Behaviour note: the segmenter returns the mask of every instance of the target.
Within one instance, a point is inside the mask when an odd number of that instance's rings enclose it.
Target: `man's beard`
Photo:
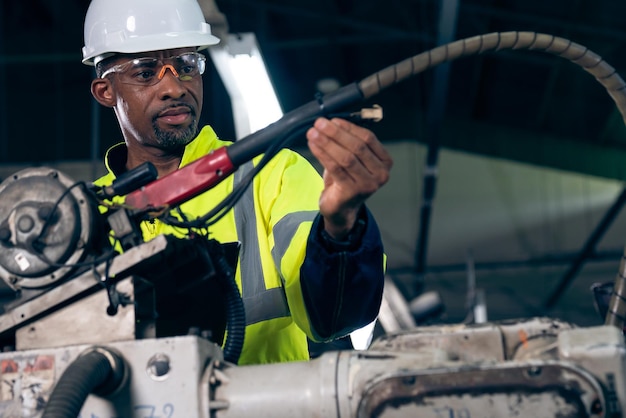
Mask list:
[[[184,128],[163,130],[159,127],[155,120],[153,123],[153,127],[157,141],[161,149],[171,151],[176,151],[182,149],[196,137],[198,125],[197,121],[195,117],[191,124]]]

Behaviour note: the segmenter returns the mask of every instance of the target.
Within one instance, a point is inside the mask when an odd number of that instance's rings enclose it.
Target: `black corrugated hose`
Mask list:
[[[246,323],[244,305],[236,283],[234,279],[234,271],[230,266],[221,247],[219,251],[213,250],[216,257],[219,280],[226,297],[226,317],[227,321],[226,332],[226,338],[223,349],[224,360],[237,365],[242,349],[244,340]]]
[[[116,390],[121,384],[124,378],[124,363],[120,356],[105,348],[99,347],[92,347],[84,352],[65,370],[54,389],[43,413],[41,418],[70,418],[78,416],[89,394],[107,395]]]

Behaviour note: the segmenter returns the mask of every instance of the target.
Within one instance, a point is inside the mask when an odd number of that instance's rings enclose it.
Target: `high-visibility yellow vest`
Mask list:
[[[238,364],[252,364],[304,360],[309,358],[307,335],[313,337],[300,286],[300,268],[304,259],[307,241],[312,223],[319,211],[319,199],[323,186],[323,181],[315,169],[305,158],[290,150],[282,150],[261,171],[234,208],[209,229],[209,236],[222,243],[238,241],[242,243],[236,274],[236,280],[243,298],[247,324],[243,349]],[[181,209],[191,219],[203,215],[212,209],[232,191],[233,187],[252,167],[253,162],[248,162],[215,187],[182,204]],[[218,139],[213,129],[207,126],[186,148],[181,163],[181,167],[229,143]],[[184,235],[184,232],[158,221],[152,223],[144,222],[140,225],[146,242],[160,234]],[[109,185],[115,178],[112,167],[115,154],[124,150],[124,144],[118,144],[107,151],[105,162],[109,173],[95,181],[97,185]]]

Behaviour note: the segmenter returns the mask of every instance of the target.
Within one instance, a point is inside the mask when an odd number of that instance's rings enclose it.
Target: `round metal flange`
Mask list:
[[[36,288],[48,286],[65,277],[83,257],[91,237],[93,220],[93,212],[88,198],[83,189],[75,186],[75,182],[67,176],[55,169],[44,167],[24,169],[0,183],[0,277],[13,288]]]

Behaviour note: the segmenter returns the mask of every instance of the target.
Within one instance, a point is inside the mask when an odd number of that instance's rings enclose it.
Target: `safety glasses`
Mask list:
[[[167,69],[169,69],[175,77],[182,81],[190,81],[195,77],[204,73],[206,66],[206,59],[204,55],[194,52],[189,52],[180,55],[163,59],[148,57],[136,58],[121,64],[116,65],[104,71],[101,77],[103,78],[110,74],[116,73],[121,83],[143,86],[151,86],[157,84],[165,75]]]

